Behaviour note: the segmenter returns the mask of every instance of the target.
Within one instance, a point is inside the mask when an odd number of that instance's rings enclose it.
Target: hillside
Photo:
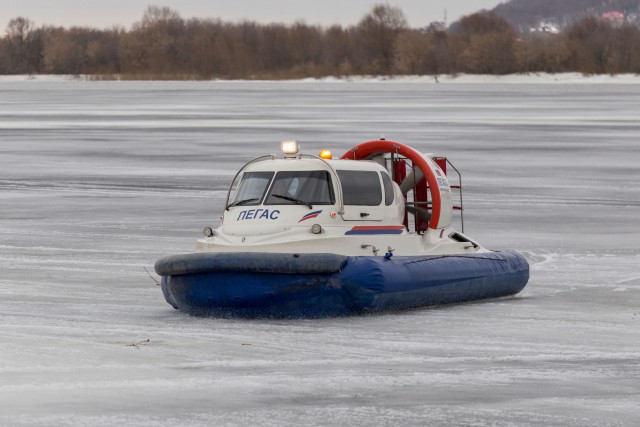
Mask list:
[[[637,25],[640,24],[640,3],[636,0],[511,0],[495,7],[492,11],[506,19],[515,30],[527,31],[531,28],[539,27],[541,23],[552,24],[558,28],[562,28],[589,15],[595,14],[600,16],[604,13],[615,11],[623,13],[626,21]]]

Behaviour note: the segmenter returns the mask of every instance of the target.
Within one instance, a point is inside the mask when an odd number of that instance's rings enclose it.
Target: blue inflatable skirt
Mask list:
[[[398,310],[515,295],[524,288],[529,278],[529,265],[522,255],[514,251],[476,254],[411,257],[355,257],[330,254],[219,253],[196,253],[166,257],[156,261],[155,270],[162,277],[161,286],[165,298],[173,307],[190,314],[208,316],[297,318],[337,316]]]

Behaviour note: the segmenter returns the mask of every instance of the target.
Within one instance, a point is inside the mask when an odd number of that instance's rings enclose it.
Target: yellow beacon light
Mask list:
[[[332,153],[328,150],[322,150],[319,155],[319,157],[323,159],[328,160],[332,159]]]

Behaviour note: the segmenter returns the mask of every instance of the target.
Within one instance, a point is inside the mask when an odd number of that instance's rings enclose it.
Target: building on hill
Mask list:
[[[606,12],[601,15],[602,19],[610,23],[611,25],[616,26],[622,26],[625,21],[625,15],[622,13],[618,11],[609,11],[611,12]]]
[[[530,32],[536,32],[545,33],[558,34],[560,31],[557,26],[551,23],[545,22],[540,22],[538,26],[530,28]]]

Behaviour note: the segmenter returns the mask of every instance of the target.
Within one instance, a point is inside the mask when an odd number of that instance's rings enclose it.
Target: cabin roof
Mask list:
[[[253,164],[247,167],[246,171],[294,171],[317,170],[330,170],[325,162],[318,159],[302,158],[300,159],[278,159],[261,161]],[[338,170],[373,171],[385,171],[384,167],[377,163],[372,161],[352,160],[328,160],[332,167]]]

